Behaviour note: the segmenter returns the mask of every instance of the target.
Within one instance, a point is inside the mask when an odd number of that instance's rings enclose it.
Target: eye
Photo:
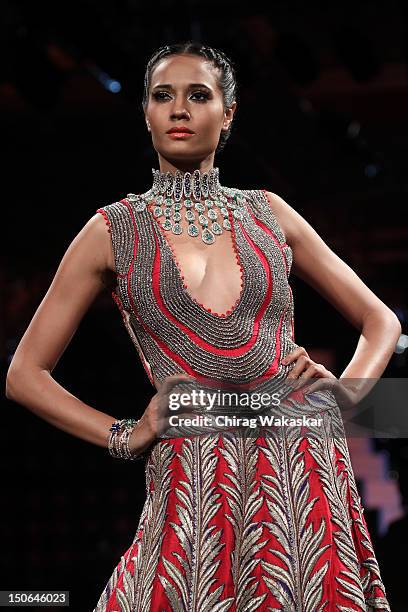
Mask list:
[[[209,98],[209,96],[207,92],[202,91],[201,91],[194,92],[193,96],[198,95],[202,96],[205,98],[201,98],[200,101],[203,101]]]
[[[192,96],[197,96],[195,95],[203,96],[196,101],[202,102],[208,99],[209,98],[209,94],[207,92],[203,91],[197,91],[192,94]],[[164,101],[166,98],[161,95],[168,96],[167,92],[163,91],[157,91],[152,94],[154,99],[158,100],[159,101]]]
[[[153,98],[157,99],[157,100],[161,101],[165,98],[160,97],[162,94],[167,95],[166,92],[162,91],[158,91],[158,92],[153,93]]]

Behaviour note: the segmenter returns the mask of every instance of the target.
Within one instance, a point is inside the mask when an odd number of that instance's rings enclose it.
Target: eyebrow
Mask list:
[[[190,83],[188,87],[189,89],[197,87],[200,87],[205,88],[211,91],[211,88],[206,85],[202,83]],[[158,84],[153,87],[153,89],[159,88],[166,89],[173,89],[172,85],[170,84]]]

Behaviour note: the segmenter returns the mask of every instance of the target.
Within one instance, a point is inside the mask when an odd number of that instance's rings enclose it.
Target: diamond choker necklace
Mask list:
[[[230,213],[238,219],[242,219],[242,214],[237,205],[231,198],[227,198],[219,181],[219,168],[212,168],[209,172],[203,173],[197,169],[193,173],[176,171],[175,175],[168,172],[152,169],[153,177],[153,184],[151,189],[141,196],[142,200],[138,207],[141,210],[154,200],[152,210],[154,217],[159,218],[163,217],[161,224],[163,228],[176,234],[184,233],[181,223],[182,211],[188,223],[187,232],[189,236],[194,237],[200,236],[205,244],[214,244],[216,235],[222,234],[224,230],[231,231],[231,224]],[[200,201],[203,197],[204,203]]]

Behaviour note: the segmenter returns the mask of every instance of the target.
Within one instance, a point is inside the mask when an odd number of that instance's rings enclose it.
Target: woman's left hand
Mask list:
[[[340,408],[344,410],[350,409],[357,405],[358,401],[357,393],[356,389],[348,384],[346,385],[344,380],[338,378],[321,364],[313,361],[303,347],[298,347],[286,356],[282,362],[286,365],[294,361],[296,362],[294,367],[285,379],[290,381],[293,390],[297,390],[315,378],[322,379],[311,383],[308,387],[304,397],[318,390],[328,389],[332,391]]]

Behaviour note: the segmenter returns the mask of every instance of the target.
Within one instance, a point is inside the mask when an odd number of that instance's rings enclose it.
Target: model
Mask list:
[[[355,406],[368,390],[362,383],[382,376],[402,329],[396,316],[323,241],[306,220],[279,196],[264,189],[241,189],[223,186],[221,169],[214,167],[214,156],[227,142],[237,104],[235,70],[224,52],[190,41],[160,48],[148,61],[144,85],[143,112],[159,162],[147,190],[99,208],[68,248],[50,288],[18,346],[8,373],[7,395],[65,431],[106,448],[114,458],[146,459],[146,499],[133,542],[122,556],[93,611],[232,611],[277,610],[310,612],[390,610],[356,486],[340,411]],[[132,413],[122,420],[94,409],[67,392],[50,374],[94,298],[108,285],[156,393],[139,420]],[[277,424],[267,432],[241,436],[231,431],[206,431],[204,419],[200,435],[183,435],[179,425],[170,423],[169,400],[176,388],[196,383],[198,387],[278,393]],[[352,359],[339,379],[294,342],[293,298],[288,278],[291,271],[314,287],[362,333]],[[268,115],[260,108],[259,135]],[[241,419],[246,409],[235,409],[235,418]],[[290,390],[278,396],[284,382]],[[193,415],[187,403],[182,413]],[[305,413],[314,418],[306,424]]]

